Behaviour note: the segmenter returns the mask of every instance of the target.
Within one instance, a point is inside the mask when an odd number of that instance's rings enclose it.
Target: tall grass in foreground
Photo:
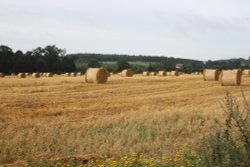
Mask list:
[[[217,125],[215,131],[211,133],[210,137],[203,144],[203,150],[206,166],[236,167],[237,166],[250,166],[250,120],[249,116],[250,108],[249,104],[246,99],[244,93],[242,92],[243,101],[240,108],[240,103],[235,100],[230,93],[226,93],[225,101],[223,107],[226,114],[226,119],[224,124],[220,124],[216,119],[215,122]]]
[[[34,161],[29,161],[26,166],[86,166],[93,167],[98,166],[107,167],[111,166],[118,167],[142,167],[146,166],[155,167],[171,167],[180,166],[195,167],[202,166],[212,167],[216,166],[221,167],[245,167],[250,166],[250,119],[249,117],[250,107],[243,93],[242,94],[243,99],[241,104],[229,93],[226,93],[226,95],[223,106],[226,116],[225,122],[222,122],[217,119],[214,120],[216,125],[214,131],[211,131],[207,137],[201,142],[198,148],[190,147],[179,148],[177,152],[174,153],[161,158],[153,158],[149,156],[141,154],[134,154],[130,156],[121,156],[123,157],[109,155],[109,156],[98,157],[90,159],[64,158],[56,157],[44,160]]]

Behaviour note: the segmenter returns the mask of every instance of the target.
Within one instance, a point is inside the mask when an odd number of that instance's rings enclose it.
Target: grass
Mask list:
[[[24,164],[28,162],[32,163],[49,164],[48,160],[52,157],[59,157],[63,162],[66,156],[75,164],[75,158],[91,160],[98,160],[106,162],[107,159],[120,162],[122,157],[138,156],[143,155],[143,160],[137,162],[143,164],[144,160],[153,159],[153,163],[172,161],[176,155],[182,155],[178,162],[200,161],[192,156],[189,149],[198,150],[202,140],[206,138],[217,128],[216,119],[220,122],[225,122],[227,117],[221,106],[226,91],[230,90],[236,98],[241,96],[241,89],[237,87],[222,87],[216,82],[204,82],[201,76],[186,75],[178,77],[144,77],[137,75],[132,78],[122,78],[118,76],[112,76],[106,85],[85,84],[82,77],[68,77],[58,76],[54,78],[31,78],[21,79],[10,77],[0,79],[0,149],[0,164]],[[247,100],[250,90],[250,78],[243,78],[243,87]],[[104,160],[100,155],[107,156]]]

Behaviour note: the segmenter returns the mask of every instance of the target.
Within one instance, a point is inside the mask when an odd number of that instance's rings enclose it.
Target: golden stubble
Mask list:
[[[73,156],[89,154],[102,155],[116,155],[120,156],[135,153],[141,153],[153,156],[161,157],[174,151],[176,148],[186,146],[195,146],[201,142],[205,136],[214,129],[215,119],[219,121],[224,121],[224,113],[221,107],[226,91],[231,91],[236,98],[241,96],[241,87],[222,87],[218,81],[203,81],[202,76],[189,75],[160,77],[156,76],[144,77],[140,75],[136,75],[131,78],[126,78],[115,75],[109,78],[107,84],[88,84],[84,82],[84,76],[74,77],[56,76],[52,78],[33,78],[29,77],[25,78],[8,77],[0,78],[0,163],[12,163],[19,160],[26,160],[30,158],[45,158],[56,155],[63,156]],[[249,98],[250,86],[250,81],[249,77],[243,77],[242,84],[246,96]]]

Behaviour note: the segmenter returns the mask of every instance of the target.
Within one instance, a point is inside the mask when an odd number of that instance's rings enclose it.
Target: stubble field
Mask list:
[[[27,78],[21,79],[14,77],[0,78],[0,164],[6,163],[11,164],[33,159],[50,158],[55,156],[62,157],[97,157],[101,155],[120,156],[132,154],[144,154],[153,157],[163,158],[168,155],[174,153],[178,148],[189,147],[196,147],[214,128],[215,120],[224,121],[223,101],[226,91],[230,91],[236,97],[241,97],[241,88],[245,93],[247,100],[250,96],[250,77],[243,77],[242,87],[223,87],[217,82],[204,82],[202,76],[190,75],[184,75],[177,77],[144,77],[137,75],[131,78],[124,78],[115,75],[109,78],[108,84],[88,84],[84,82],[84,77],[74,77],[56,76],[52,78]]]

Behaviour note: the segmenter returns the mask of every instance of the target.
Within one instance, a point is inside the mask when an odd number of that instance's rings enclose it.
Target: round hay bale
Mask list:
[[[26,77],[25,73],[20,73],[16,76],[19,78],[26,78]]]
[[[159,71],[158,74],[158,76],[166,76],[166,72],[164,71]]]
[[[0,77],[2,78],[6,76],[5,75],[4,73],[0,73]]]
[[[78,72],[77,75],[78,76],[82,76],[84,74],[82,72]]]
[[[239,70],[223,70],[221,73],[221,85],[224,86],[240,86],[241,84],[241,71]]]
[[[70,75],[71,74],[67,72],[66,74],[65,72],[65,76],[69,77]]]
[[[85,81],[88,83],[96,83],[100,84],[102,83],[106,83],[108,79],[108,73],[106,69],[102,68],[89,68],[85,74]]]
[[[53,77],[53,74],[51,73],[46,73],[46,77]]]
[[[242,74],[245,76],[250,76],[250,70],[249,69],[245,69]]]
[[[170,74],[172,76],[179,76],[179,75],[178,71],[171,71]]]
[[[203,72],[203,77],[204,81],[218,81],[220,77],[220,71],[217,69],[204,69]]]
[[[43,72],[41,76],[46,77],[47,73],[44,72],[44,74]]]
[[[40,73],[32,73],[32,77],[35,78],[40,78]]]
[[[16,73],[11,73],[11,76],[16,76]]]
[[[130,69],[126,69],[127,70],[123,70],[121,73],[121,76],[126,77],[132,77],[134,74],[132,70]]]
[[[76,77],[77,75],[77,73],[75,72],[71,72],[70,75],[72,77]]]
[[[25,73],[26,76],[32,75],[29,73]]]
[[[156,76],[158,74],[155,72],[150,72],[149,75],[152,76]]]
[[[144,76],[149,76],[149,72],[147,71],[145,71],[141,74]]]

